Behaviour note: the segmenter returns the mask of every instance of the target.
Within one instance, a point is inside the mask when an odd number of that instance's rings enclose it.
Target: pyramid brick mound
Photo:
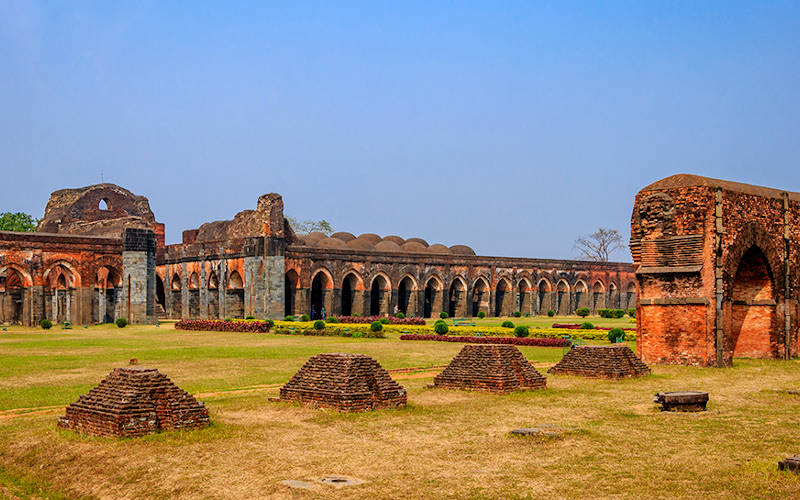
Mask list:
[[[518,390],[546,389],[546,378],[538,372],[514,345],[469,344],[464,346],[460,352],[440,374],[434,377],[434,386],[443,388],[477,390],[498,393],[506,393]]]
[[[209,425],[209,414],[207,408],[192,396],[175,385],[171,380],[156,369],[133,366],[115,369],[97,386],[67,407],[65,416],[59,418],[57,426],[86,434],[101,436],[132,437],[167,430],[204,428]]]
[[[407,402],[407,394],[405,389],[391,378],[387,371],[374,359],[362,354],[340,353],[323,353],[311,357],[291,379],[280,390],[280,399],[284,401],[293,401],[320,407],[329,408],[349,412],[358,412],[384,408],[392,408],[405,406]]]
[[[616,345],[606,346],[577,346],[573,348],[554,366],[548,372],[554,374],[562,374],[596,378],[607,378],[612,379],[645,376],[650,374],[650,369],[626,345]]]

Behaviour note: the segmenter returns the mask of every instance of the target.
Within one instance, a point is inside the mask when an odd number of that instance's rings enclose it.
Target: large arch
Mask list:
[[[103,266],[98,269],[95,282],[95,320],[101,323],[110,323],[115,320],[121,283],[121,272],[112,267]],[[163,298],[163,284],[156,274],[157,304],[159,299],[158,292],[158,287],[160,283],[162,287],[161,293]]]
[[[291,315],[293,316],[297,314],[297,310],[299,277],[298,273],[293,269],[291,269],[285,273],[284,288],[284,314],[287,316]]]
[[[364,297],[364,285],[363,280],[359,274],[355,271],[349,271],[344,277],[342,281],[341,294],[341,304],[342,302],[341,313],[342,316],[351,316],[355,314],[363,315]]]
[[[593,284],[592,293],[592,312],[597,313],[598,309],[602,309],[606,307],[605,304],[605,287],[602,281],[598,280]]]
[[[45,284],[44,294],[45,300],[45,316],[55,322],[73,321],[73,290],[80,285],[79,275],[73,271],[72,266],[63,261],[59,261],[50,265],[43,275],[43,279]]]
[[[405,275],[400,281],[398,287],[398,300],[397,305],[398,311],[406,315],[417,315],[417,284],[415,279],[410,275]]]
[[[575,306],[575,310],[582,308],[590,308],[588,289],[586,284],[583,280],[577,280],[574,286]]]
[[[242,275],[236,270],[234,270],[229,273],[227,281],[226,300],[226,316],[234,318],[244,318],[244,286],[245,284]]]
[[[207,277],[206,287],[208,291],[207,294],[207,318],[212,319],[219,318],[219,280],[216,272],[212,267]]]
[[[611,280],[608,287],[608,299],[607,304],[608,308],[615,309],[620,309],[620,300],[619,291],[615,283]]]
[[[483,277],[478,277],[473,284],[472,291],[471,316],[477,316],[480,311],[482,311],[487,315],[491,314],[490,307],[490,288],[487,280]]]
[[[545,314],[552,308],[551,299],[551,292],[552,288],[550,283],[547,279],[543,278],[537,283],[537,314]]]
[[[570,314],[571,305],[570,288],[566,280],[562,279],[558,281],[556,288],[556,303],[554,309],[557,315],[564,316]]]
[[[310,309],[309,313],[311,318],[315,320],[327,315],[332,310],[333,288],[333,280],[330,273],[327,269],[319,268],[313,275],[311,280]]]
[[[163,279],[156,273],[156,301],[157,317],[164,317],[166,314],[166,293]]]
[[[518,288],[518,310],[524,315],[530,314],[532,309],[532,299],[531,289],[532,289],[530,281],[526,278],[519,279]]]
[[[377,273],[372,279],[370,287],[370,316],[384,316],[390,313],[389,309],[391,300],[391,282],[388,277],[382,273]]]
[[[6,321],[12,324],[23,324],[24,318],[26,283],[30,284],[29,277],[25,276],[24,271],[12,265],[8,265],[4,267],[0,267],[0,321]]]
[[[189,312],[189,317],[195,319],[200,317],[200,280],[197,272],[191,272],[188,282]]]
[[[743,254],[731,285],[729,294],[730,320],[725,322],[730,326],[725,333],[725,351],[730,352],[733,357],[770,358],[779,356],[778,347],[780,336],[776,308],[777,293],[772,272],[765,254],[759,247],[754,245]]]
[[[171,315],[176,318],[182,318],[182,280],[179,273],[175,272],[170,281],[170,303],[172,311]]]
[[[467,312],[467,292],[466,283],[462,277],[456,276],[452,281],[448,291],[448,308],[447,313],[452,317],[457,317],[466,316]]]
[[[635,282],[629,282],[626,288],[625,297],[625,307],[624,309],[628,310],[636,307],[636,286]]]
[[[498,281],[495,292],[495,316],[499,317],[504,316],[510,316],[513,312],[514,301],[513,294],[513,289],[509,280],[505,278],[503,278]]]
[[[431,318],[437,306],[441,306],[442,296],[442,283],[438,276],[430,276],[425,284],[423,303],[423,317],[427,318]]]

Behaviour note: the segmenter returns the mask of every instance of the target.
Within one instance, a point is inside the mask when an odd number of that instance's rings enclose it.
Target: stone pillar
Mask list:
[[[219,299],[218,310],[219,319],[223,319],[226,317],[227,309],[226,299],[227,281],[227,260],[222,260],[219,265],[218,280],[218,295]],[[224,248],[220,253],[220,255],[224,255]]]
[[[207,282],[206,269],[204,257],[204,252],[201,248],[201,265],[200,278],[199,301],[199,317],[202,319],[208,319],[208,295]]]
[[[164,306],[165,314],[167,318],[174,318],[172,307],[171,273],[171,268],[169,264],[165,264],[164,292],[165,298],[164,302]]]
[[[123,232],[123,299],[125,303],[126,317],[129,323],[150,324],[156,321],[155,308],[155,236],[153,230],[128,228]]]
[[[182,260],[181,265],[182,269],[181,284],[181,318],[190,318],[190,305],[188,285],[188,279],[186,262]],[[184,257],[183,251],[181,256]]]

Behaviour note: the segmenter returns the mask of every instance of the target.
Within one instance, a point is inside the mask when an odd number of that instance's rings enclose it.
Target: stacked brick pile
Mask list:
[[[612,379],[644,376],[650,374],[650,369],[625,345],[611,345],[609,346],[577,346],[572,349],[554,366],[550,369],[548,373],[573,375],[596,378],[607,378]]]
[[[434,377],[434,386],[439,387],[458,389],[478,390],[496,393],[506,393],[517,390],[534,389],[544,389],[546,385],[546,378],[535,369],[514,345],[466,345],[445,369],[442,373]]]
[[[115,369],[97,386],[67,407],[65,416],[59,418],[58,426],[86,434],[102,436],[130,437],[167,430],[186,429],[198,429],[209,425],[209,416],[207,408],[192,396],[175,385],[171,380],[156,369],[131,366]]]
[[[319,407],[332,408],[340,411],[353,412],[366,411],[383,408],[403,407],[407,401],[406,390],[392,379],[386,370],[382,368],[378,362],[370,357],[362,354],[342,353],[323,353],[312,357],[303,366],[280,390],[280,399],[284,401],[294,401]]]

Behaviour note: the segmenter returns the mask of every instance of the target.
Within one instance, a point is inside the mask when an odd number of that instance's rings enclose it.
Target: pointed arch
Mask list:
[[[518,280],[518,304],[517,306],[522,315],[528,315],[532,313],[532,286],[530,281],[527,277],[523,277]]]
[[[726,322],[729,326],[724,333],[725,344],[724,351],[731,353],[732,357],[771,358],[780,356],[780,347],[783,343],[778,322],[776,307],[778,296],[774,275],[767,257],[760,247],[753,245],[743,253],[732,281],[726,301],[730,311],[730,321]]]
[[[504,316],[511,316],[514,303],[513,296],[513,290],[511,282],[508,278],[502,278],[498,280],[495,292],[495,316],[499,317]]]
[[[227,282],[227,289],[225,295],[226,302],[225,307],[226,316],[234,318],[244,318],[244,294],[245,282],[238,270],[233,270],[229,272]]]
[[[598,279],[594,283],[592,287],[592,309],[593,313],[597,313],[598,309],[602,309],[606,307],[605,294],[605,286],[602,281]]]
[[[372,276],[370,284],[370,316],[384,316],[389,315],[390,311],[391,291],[391,282],[388,276],[382,272],[378,272]]]
[[[452,317],[466,316],[467,312],[467,289],[466,280],[460,275],[453,276],[453,278],[448,289],[448,300],[447,304],[448,308],[447,313]]]
[[[398,286],[397,310],[405,315],[416,315],[417,311],[417,292],[418,288],[416,280],[412,275],[407,273],[401,277]]]
[[[341,302],[342,302],[340,314],[343,316],[351,316],[355,314],[363,315],[364,306],[364,280],[356,270],[352,269],[343,276],[341,290]]]
[[[422,312],[423,317],[428,318],[432,317],[435,309],[441,306],[442,298],[443,284],[440,278],[436,275],[430,275],[425,282]]]
[[[484,276],[480,276],[473,281],[472,294],[471,315],[476,317],[481,310],[487,315],[491,314],[490,307],[490,289],[488,280]]]
[[[589,295],[588,291],[588,287],[583,279],[580,279],[575,282],[574,289],[574,295],[575,309],[588,308],[590,307]]]
[[[552,284],[545,278],[541,278],[537,284],[537,314],[547,314],[548,310],[550,310],[552,306],[551,296],[552,292]]]
[[[570,286],[566,280],[562,278],[557,282],[556,289],[556,303],[554,309],[557,314],[563,316],[570,314],[571,304]]]

